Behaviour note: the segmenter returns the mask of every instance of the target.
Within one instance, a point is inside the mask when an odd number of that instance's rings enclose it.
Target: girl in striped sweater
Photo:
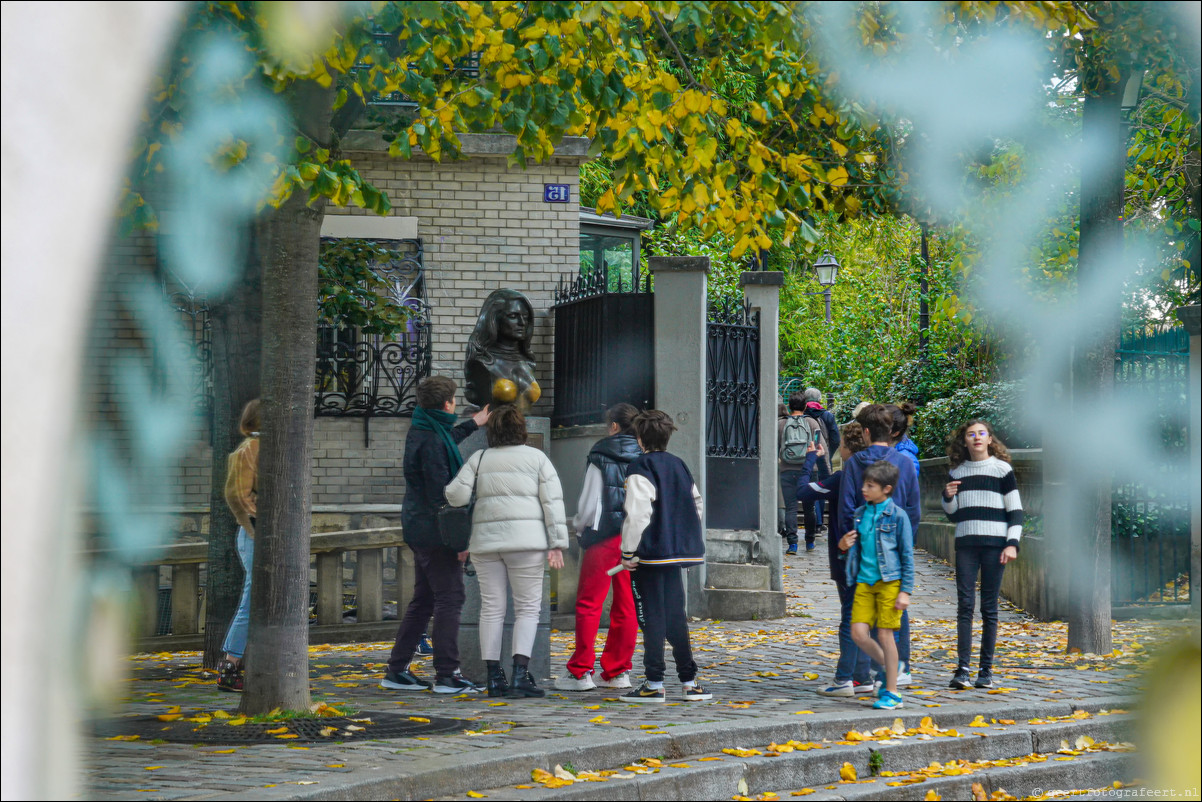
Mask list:
[[[951,520],[956,523],[955,538],[958,608],[957,615],[958,666],[950,685],[952,689],[993,688],[992,670],[998,622],[998,601],[1005,564],[1017,558],[1022,529],[1023,513],[1015,476],[1006,447],[985,421],[974,419],[959,427],[949,439],[947,450],[951,465],[950,479],[943,492],[942,505]],[[982,628],[980,668],[974,684],[969,671],[972,649],[972,626],[975,586],[980,575]]]

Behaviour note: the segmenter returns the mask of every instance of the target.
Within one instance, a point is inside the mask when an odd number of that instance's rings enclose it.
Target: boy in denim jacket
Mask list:
[[[860,648],[885,669],[884,683],[873,707],[879,709],[894,709],[902,707],[902,700],[896,691],[899,665],[895,633],[900,625],[902,612],[908,608],[914,581],[913,534],[908,515],[891,501],[891,495],[899,477],[899,467],[885,460],[880,460],[865,468],[861,490],[866,503],[855,510],[854,527],[840,539],[839,548],[846,553],[847,584],[856,584],[852,608],[852,637]],[[872,640],[871,628],[875,623],[879,642]]]

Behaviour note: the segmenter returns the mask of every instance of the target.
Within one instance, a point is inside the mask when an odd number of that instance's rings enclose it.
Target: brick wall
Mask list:
[[[352,157],[364,177],[389,195],[395,216],[418,218],[418,235],[424,244],[427,297],[432,313],[433,370],[461,381],[464,350],[484,298],[496,288],[509,287],[525,293],[535,309],[533,348],[537,362],[536,375],[544,393],[533,414],[549,416],[553,397],[553,292],[561,278],[577,272],[579,240],[578,176],[584,148],[581,142],[570,142],[562,151],[570,153],[524,171],[505,164],[510,138],[502,136],[464,137],[466,159],[440,164],[419,156],[410,161],[394,160],[379,150],[383,144],[370,136],[356,135]],[[363,418],[318,418],[315,423],[313,504],[397,504],[403,499],[402,457],[409,419],[372,418],[366,445]],[[130,276],[152,274],[156,262],[154,237],[141,234],[116,240],[109,255],[108,272],[98,294],[95,360],[101,364],[122,341],[136,340],[139,335],[120,305],[122,290]],[[207,508],[209,498],[210,458],[206,432],[199,431],[179,468],[177,503],[186,508]],[[572,203],[543,203],[543,183],[570,184]],[[114,405],[95,399],[93,416]],[[360,209],[339,209],[338,214],[369,214]]]

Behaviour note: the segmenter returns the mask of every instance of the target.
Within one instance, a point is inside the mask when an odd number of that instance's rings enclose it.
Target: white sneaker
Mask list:
[[[629,676],[629,672],[623,672],[609,679],[601,677],[594,681],[595,687],[614,689],[624,689],[631,688],[632,684]]]
[[[897,683],[898,687],[905,687],[912,684],[912,674],[907,670],[899,670],[897,678]]]
[[[817,694],[828,697],[852,697],[854,694],[853,681],[847,681],[842,683],[837,683],[825,688],[817,690]]]
[[[557,690],[573,692],[583,692],[595,689],[596,685],[591,672],[583,675],[579,678],[574,677],[569,673],[562,677],[558,677],[555,681],[554,686]]]

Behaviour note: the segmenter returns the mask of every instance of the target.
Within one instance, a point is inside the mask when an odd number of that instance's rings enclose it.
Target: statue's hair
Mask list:
[[[487,366],[493,362],[492,350],[498,338],[497,312],[507,303],[515,300],[521,302],[525,307],[530,320],[525,336],[519,343],[519,351],[524,358],[533,362],[534,358],[531,349],[534,325],[534,316],[532,304],[523,294],[515,290],[505,288],[494,291],[485,299],[466,349],[466,360],[470,363],[474,358]]]

